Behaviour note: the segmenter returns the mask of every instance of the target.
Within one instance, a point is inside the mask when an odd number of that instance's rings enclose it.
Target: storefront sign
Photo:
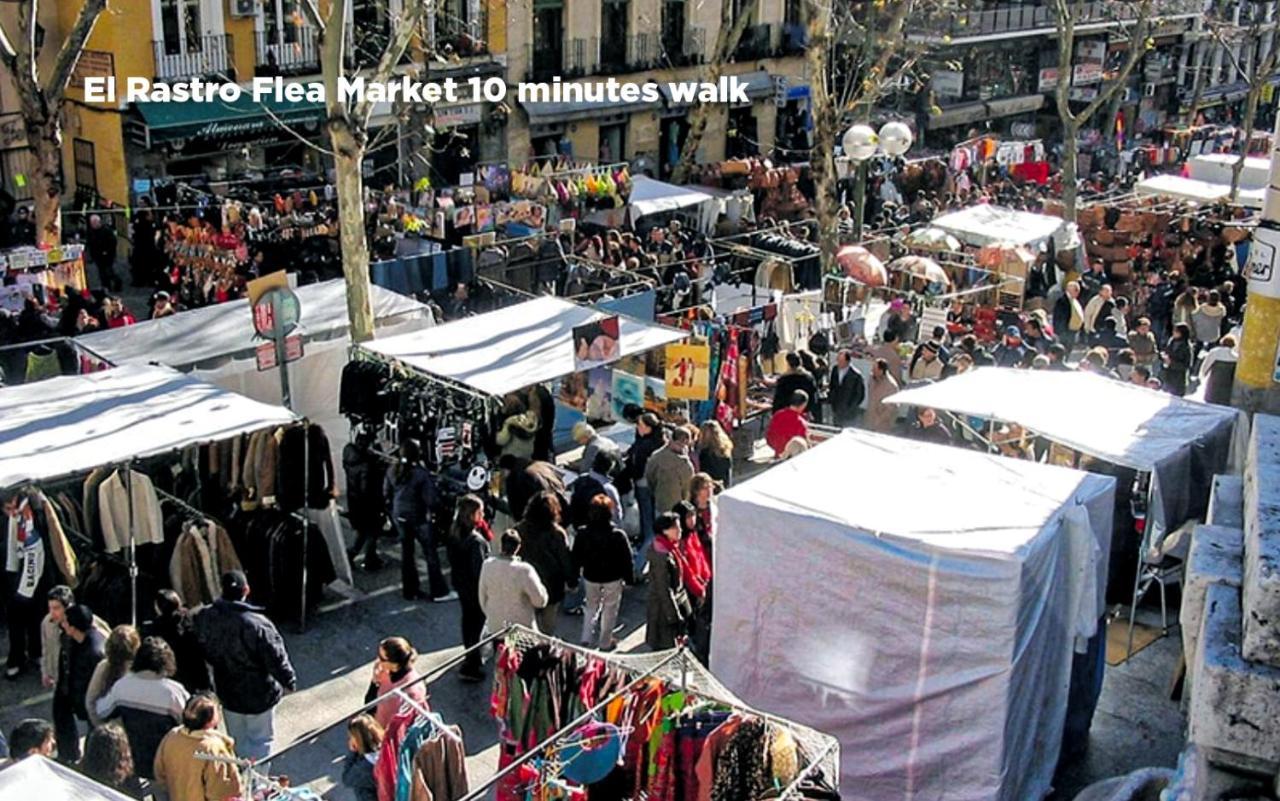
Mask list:
[[[461,105],[437,107],[434,111],[434,124],[437,129],[445,129],[464,126],[475,125],[481,123],[483,116],[483,104],[465,104]]]
[[[710,345],[672,344],[665,347],[665,382],[667,398],[671,400],[707,400],[710,396]]]
[[[1107,48],[1106,41],[1096,39],[1077,42],[1075,50],[1077,63],[1089,61],[1100,63],[1105,60]]]
[[[1084,63],[1082,64],[1076,64],[1073,69],[1073,78],[1072,83],[1076,86],[1081,86],[1099,83],[1103,80],[1103,68],[1101,63]]]
[[[1057,67],[1047,67],[1040,70],[1038,74],[1038,86],[1037,91],[1041,93],[1048,93],[1056,90],[1059,82],[1059,71]]]
[[[931,85],[938,98],[958,98],[963,96],[964,84],[964,72],[951,70],[935,70],[932,75]]]
[[[72,87],[84,88],[84,78],[110,78],[115,76],[114,55],[110,51],[83,50],[80,55],[72,74],[70,81]]]

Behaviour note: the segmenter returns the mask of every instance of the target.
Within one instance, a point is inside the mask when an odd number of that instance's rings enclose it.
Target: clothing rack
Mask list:
[[[472,653],[509,634],[515,627],[509,626],[482,639],[477,643],[427,671],[416,679],[386,693],[330,722],[313,729],[297,737],[294,741],[267,757],[263,762],[275,761],[303,744],[313,741],[326,732],[346,723],[354,716],[376,708],[381,703],[398,695],[403,698],[406,690],[418,685],[428,685],[437,680],[445,673],[464,662]]]
[[[416,380],[435,383],[447,388],[452,391],[467,395],[477,400],[493,404],[496,400],[494,396],[479,391],[466,386],[455,380],[420,371],[410,367],[397,359],[373,352],[358,344],[352,344],[350,357],[354,360],[369,361],[382,364],[388,367]]]
[[[403,688],[396,688],[392,692],[401,699],[403,703],[421,715],[433,724],[439,732],[462,745],[462,738],[449,729],[439,714],[427,710],[424,706],[410,698]]]

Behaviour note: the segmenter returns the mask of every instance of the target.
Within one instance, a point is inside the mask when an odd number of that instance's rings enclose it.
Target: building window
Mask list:
[[[661,31],[663,52],[668,60],[676,61],[678,56],[682,56],[684,51],[684,42],[686,23],[686,6],[684,0],[664,0],[662,7]]]
[[[31,200],[33,196],[29,177],[36,167],[34,152],[29,148],[23,147],[4,150],[0,150],[0,176],[3,180],[2,189],[10,194],[17,202]]]
[[[177,55],[202,51],[202,21],[201,0],[160,0],[160,18],[165,55]]]
[[[599,148],[598,161],[602,164],[616,163],[626,159],[625,147],[627,123],[623,121],[615,124],[601,125],[599,129]]]
[[[532,66],[535,80],[544,80],[560,74],[562,70],[564,38],[563,15],[563,0],[536,0],[534,5]]]
[[[741,158],[759,155],[757,122],[751,107],[745,106],[740,108],[733,108],[729,110],[726,140],[726,159]]]
[[[607,70],[618,71],[624,69],[627,63],[628,0],[604,0],[601,21],[600,56],[601,66]]]
[[[97,193],[95,148],[93,142],[76,137],[73,141],[74,171],[75,184],[78,189],[89,189]]]

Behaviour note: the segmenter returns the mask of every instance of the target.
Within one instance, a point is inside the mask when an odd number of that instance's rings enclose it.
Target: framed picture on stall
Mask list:
[[[620,356],[620,320],[616,314],[574,327],[572,331],[575,365],[576,370],[581,371],[613,362]]]

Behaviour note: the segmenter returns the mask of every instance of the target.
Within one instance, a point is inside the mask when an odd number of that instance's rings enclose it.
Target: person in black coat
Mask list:
[[[791,352],[786,355],[786,361],[789,369],[787,373],[779,377],[775,384],[772,411],[779,411],[789,407],[792,398],[796,390],[803,390],[809,398],[818,398],[817,384],[812,374],[804,369],[802,360],[797,353]]]
[[[622,597],[624,582],[632,576],[634,556],[627,534],[614,523],[613,501],[601,492],[591,499],[588,507],[586,524],[575,539],[572,551],[573,569],[581,575],[587,589],[580,643],[588,648],[594,646],[604,650],[613,650],[617,642],[613,632]]]
[[[347,518],[357,535],[356,541],[348,550],[348,556],[353,562],[360,552],[364,550],[364,570],[378,570],[385,564],[377,552],[377,540],[382,530],[385,517],[385,504],[381,491],[385,479],[386,469],[382,458],[372,450],[374,438],[372,432],[362,431],[355,439],[344,447],[342,457],[347,484]]]
[[[142,637],[159,637],[169,645],[175,656],[175,673],[173,678],[184,686],[192,695],[213,688],[208,667],[195,636],[191,614],[184,606],[178,593],[169,588],[158,591],[154,606],[157,617],[142,624],[140,632]]]
[[[97,268],[101,285],[113,292],[119,292],[124,286],[114,270],[117,247],[117,239],[115,229],[104,225],[100,216],[92,213],[89,217],[89,226],[86,237],[87,249],[91,260]]]
[[[264,610],[247,602],[251,590],[243,571],[231,570],[221,576],[222,597],[199,612],[194,619],[195,634],[205,658],[212,670],[216,692],[222,704],[228,733],[235,741],[238,756],[261,760],[270,754],[274,743],[274,710],[284,695],[297,689],[297,677],[282,638],[274,624],[263,614]]]
[[[455,506],[455,517],[448,546],[453,585],[460,602],[463,646],[470,649],[479,642],[485,623],[485,616],[479,600],[479,578],[482,567],[489,554],[489,542],[482,532],[484,524],[484,502],[476,495],[468,494],[460,497]],[[469,651],[458,675],[463,681],[480,681],[484,679],[480,649]]]
[[[414,545],[421,545],[427,562],[430,599],[444,601],[453,599],[441,567],[437,544],[433,531],[432,514],[436,499],[436,487],[431,475],[421,463],[421,447],[415,439],[407,439],[401,443],[398,463],[393,466],[384,479],[383,492],[390,510],[392,522],[399,534],[402,549],[401,564],[403,597],[410,600],[423,598]]]
[[[52,713],[59,749],[59,760],[72,764],[79,761],[81,753],[77,720],[88,721],[85,699],[93,673],[98,663],[105,658],[105,636],[94,627],[92,609],[80,603],[67,610],[62,623],[63,631],[57,678],[54,691]]]
[[[1174,325],[1173,333],[1163,357],[1164,370],[1163,380],[1166,390],[1180,398],[1186,394],[1193,357],[1191,346],[1191,329],[1187,323],[1179,322]]]
[[[830,372],[828,402],[831,408],[833,423],[840,427],[854,426],[861,416],[862,410],[861,405],[865,397],[865,382],[858,370],[851,364],[851,353],[848,349],[838,352],[835,365]]]

